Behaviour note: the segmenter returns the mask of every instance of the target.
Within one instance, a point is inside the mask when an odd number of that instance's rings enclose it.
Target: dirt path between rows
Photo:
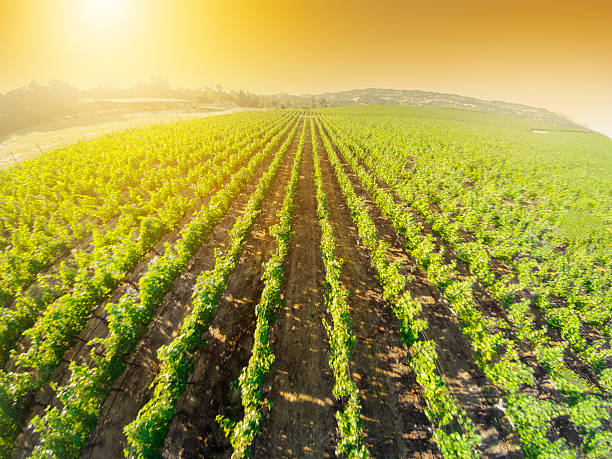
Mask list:
[[[196,351],[194,358],[195,365],[185,393],[177,404],[176,414],[170,424],[169,431],[162,453],[165,458],[227,457],[231,455],[231,445],[215,418],[219,413],[233,420],[239,419],[242,410],[240,394],[231,387],[249,360],[253,343],[253,334],[255,326],[255,307],[259,301],[263,287],[261,279],[263,272],[263,263],[269,258],[270,252],[274,247],[274,238],[269,234],[268,227],[277,221],[276,213],[281,208],[284,197],[285,187],[289,179],[292,163],[296,152],[301,124],[278,172],[268,196],[262,206],[262,212],[257,218],[252,232],[246,244],[238,265],[230,277],[225,291],[209,330],[205,335],[206,345]]]
[[[379,237],[390,244],[389,251],[393,260],[400,262],[401,270],[404,274],[415,276],[415,281],[409,286],[411,294],[423,305],[422,317],[428,321],[428,328],[424,333],[426,338],[434,340],[438,354],[438,366],[440,373],[460,408],[463,408],[475,424],[476,430],[483,440],[482,454],[486,457],[523,457],[516,435],[509,424],[503,420],[503,412],[493,407],[501,394],[487,381],[485,376],[474,361],[472,348],[460,329],[459,321],[442,300],[439,290],[429,282],[426,274],[407,249],[390,222],[381,212],[379,207],[373,202],[369,193],[361,184],[359,179],[344,160],[341,154],[336,150],[339,158],[358,195],[364,198],[377,229]]]
[[[372,456],[377,458],[398,457],[439,457],[438,447],[433,441],[430,423],[423,412],[424,404],[421,391],[407,363],[407,352],[400,340],[399,323],[393,314],[388,303],[383,300],[382,289],[370,264],[366,250],[359,241],[358,233],[351,219],[345,198],[342,194],[336,177],[318,136],[322,173],[331,213],[330,218],[337,241],[337,255],[344,260],[342,282],[352,293],[349,299],[351,327],[357,338],[357,343],[351,350],[351,370],[361,394],[362,419],[367,445]]]
[[[308,126],[296,196],[292,227],[294,234],[287,258],[283,294],[285,304],[270,332],[271,345],[276,357],[264,387],[264,394],[272,403],[271,409],[265,413],[253,450],[255,458],[266,457],[282,458],[289,457],[334,457],[337,440],[335,413],[338,407],[332,398],[333,376],[328,364],[329,344],[322,321],[324,317],[330,322],[323,299],[325,271],[320,252],[321,233],[316,214],[316,204],[310,131]]]

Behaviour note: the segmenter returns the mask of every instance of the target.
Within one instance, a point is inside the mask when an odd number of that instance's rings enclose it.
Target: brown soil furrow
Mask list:
[[[415,276],[415,280],[409,286],[412,295],[420,301],[423,306],[422,317],[428,320],[428,327],[424,334],[428,338],[435,341],[438,354],[438,368],[453,397],[475,424],[476,430],[483,440],[483,453],[488,457],[523,457],[518,440],[510,425],[503,419],[503,413],[494,406],[501,395],[497,389],[491,385],[473,360],[473,352],[470,344],[461,331],[459,321],[442,299],[439,290],[431,284],[425,273],[397,235],[392,225],[372,200],[370,195],[338,152],[339,157],[358,195],[365,199],[380,237],[391,245],[389,251],[393,261],[399,261],[402,273]]]
[[[400,339],[399,324],[388,303],[383,300],[381,287],[371,266],[365,249],[359,242],[357,231],[351,219],[347,205],[326,153],[320,147],[322,173],[331,213],[330,218],[337,241],[337,255],[344,260],[342,281],[352,294],[349,299],[351,326],[358,342],[351,350],[351,365],[352,375],[360,391],[362,407],[362,421],[367,445],[373,457],[439,457],[439,450],[432,438],[431,425],[423,411],[424,403],[421,390],[417,384],[414,375],[407,365],[407,352]],[[319,137],[319,145],[323,145]]]
[[[263,286],[261,279],[263,265],[274,246],[274,239],[267,230],[277,219],[276,213],[281,208],[286,184],[289,179],[293,159],[296,152],[300,131],[299,127],[292,144],[287,152],[270,192],[262,206],[262,212],[257,218],[251,234],[246,244],[238,265],[230,277],[224,295],[219,304],[209,330],[205,335],[206,345],[195,352],[195,365],[185,393],[177,403],[176,414],[170,424],[169,431],[162,453],[166,458],[217,457],[228,457],[231,453],[231,445],[215,418],[221,413],[232,419],[238,419],[242,409],[239,393],[232,388],[232,382],[236,381],[242,369],[248,362],[252,348],[255,323],[255,307],[259,300]]]
[[[294,234],[287,258],[283,290],[284,306],[271,329],[270,338],[275,355],[275,361],[267,378],[264,388],[265,397],[272,403],[270,410],[265,412],[253,449],[254,457],[333,457],[337,441],[335,413],[336,409],[332,398],[333,376],[328,364],[329,344],[322,320],[325,316],[331,324],[323,299],[325,273],[320,251],[321,233],[317,218],[310,130],[308,126],[296,196],[292,227]]]

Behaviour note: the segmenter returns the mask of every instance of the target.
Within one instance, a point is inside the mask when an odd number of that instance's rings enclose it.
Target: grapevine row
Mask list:
[[[590,208],[600,206],[600,215],[610,208],[609,199],[602,191],[610,188],[589,178],[589,185],[568,193],[571,176],[559,183],[561,175],[551,173],[551,169],[562,167],[558,161],[544,162],[535,167],[532,161],[516,161],[522,152],[513,145],[504,144],[493,154],[487,154],[491,145],[468,145],[455,130],[441,135],[432,128],[430,135],[437,137],[445,143],[418,145],[419,156],[409,158],[416,165],[403,173],[405,181],[424,194],[446,214],[468,231],[495,256],[509,263],[521,283],[516,289],[527,288],[535,294],[534,305],[544,313],[549,326],[557,329],[573,350],[599,375],[604,386],[611,387],[612,371],[609,367],[612,341],[612,273],[609,268],[609,234],[589,228],[589,215],[583,215],[584,224],[572,223],[576,230],[589,229],[590,235],[577,238],[565,229],[565,219],[574,212],[591,213]],[[369,143],[388,151],[388,139],[379,134]],[[409,152],[416,149],[412,146],[395,152],[396,157],[405,162]],[[528,151],[529,157],[547,157],[540,145],[534,145],[538,154]],[[456,135],[460,142],[455,139],[448,143],[448,135]],[[472,149],[467,155],[462,149]],[[392,135],[402,137],[396,130]]]
[[[205,158],[200,146],[209,144],[216,129],[192,129],[177,125],[160,128],[148,128],[117,136],[122,142],[115,142],[114,137],[108,136],[54,153],[49,153],[35,160],[17,166],[3,173],[7,187],[0,187],[3,205],[0,209],[0,228],[6,248],[0,252],[0,305],[7,304],[34,280],[37,274],[50,265],[75,242],[100,233],[94,226],[111,222],[124,211],[131,208],[140,200],[143,193],[151,192],[168,177],[179,176],[189,170],[190,165],[176,160],[181,157],[190,159],[192,165]],[[206,124],[210,126],[225,125],[228,135],[233,127],[216,119]],[[129,150],[129,158],[124,157]],[[32,175],[33,167],[37,172]]]
[[[355,344],[356,338],[350,327],[349,310],[347,302],[348,292],[342,285],[340,281],[341,267],[344,261],[336,257],[336,244],[332,226],[329,220],[329,210],[324,189],[316,136],[315,126],[311,117],[311,132],[315,187],[317,203],[317,215],[321,232],[321,254],[325,268],[326,289],[325,294],[325,302],[332,318],[332,326],[324,320],[324,325],[329,339],[331,351],[329,361],[335,380],[333,388],[333,395],[338,400],[346,400],[344,409],[336,413],[336,418],[341,438],[336,449],[336,454],[344,454],[349,457],[368,457],[369,453],[364,441],[364,434],[360,419],[361,415],[361,406],[359,389],[350,375],[350,347]]]
[[[85,443],[114,381],[123,371],[125,359],[133,350],[163,299],[189,261],[205,241],[212,230],[225,215],[235,198],[252,178],[256,171],[277,145],[281,137],[277,137],[249,161],[248,165],[232,175],[231,182],[212,197],[207,208],[196,215],[181,233],[181,238],[172,246],[168,246],[165,253],[152,264],[140,283],[139,298],[134,298],[126,295],[116,304],[107,305],[109,332],[107,337],[92,344],[102,345],[104,349],[103,356],[92,352],[93,368],[86,364],[81,365],[71,364],[72,375],[70,384],[59,389],[58,397],[64,404],[63,410],[49,408],[43,417],[32,421],[41,436],[41,444],[36,447],[36,453],[42,457],[49,453],[64,457],[77,457]]]
[[[25,352],[18,357],[17,364],[23,368],[30,368],[35,371],[9,372],[0,372],[0,424],[3,428],[0,434],[0,450],[10,450],[21,425],[28,394],[42,386],[50,378],[52,370],[60,364],[65,351],[89,319],[92,309],[109,295],[120,283],[162,234],[152,236],[128,239],[120,244],[113,253],[103,253],[96,261],[96,270],[91,278],[86,271],[78,275],[75,284],[75,292],[49,309],[36,325],[38,340]],[[175,253],[168,247],[164,255],[154,263],[140,281],[141,298],[145,304],[159,300],[158,294],[172,285],[173,281],[170,275],[177,276],[180,272],[179,265],[186,262],[184,258],[206,233],[206,227],[201,224],[196,231],[183,232],[183,251]],[[212,192],[243,163],[252,155],[256,145],[233,156],[215,175],[209,175],[201,186],[202,191]],[[281,138],[281,132],[258,155],[268,154]],[[228,199],[228,194],[221,194],[223,198]],[[198,222],[197,215],[194,221]]]
[[[233,450],[232,458],[251,457],[251,446],[258,432],[262,416],[262,409],[266,403],[262,391],[263,382],[270,369],[275,357],[269,342],[269,330],[281,305],[281,289],[284,278],[284,264],[292,237],[291,222],[305,139],[306,123],[304,123],[292,167],[290,179],[286,187],[282,208],[278,213],[279,221],[269,227],[269,233],[274,236],[276,246],[269,259],[265,263],[262,278],[264,285],[260,300],[255,309],[256,321],[253,346],[248,364],[242,371],[238,379],[238,383],[244,415],[237,423],[219,415],[216,420],[223,426],[226,436],[230,437]]]
[[[117,252],[113,244],[118,245],[127,238],[134,237],[132,233],[139,228],[141,234],[135,238],[153,239],[173,227],[178,220],[191,208],[195,207],[196,197],[187,200],[180,195],[195,185],[197,197],[201,200],[206,196],[207,184],[201,177],[207,177],[209,171],[227,159],[231,153],[247,146],[256,138],[252,134],[234,148],[228,148],[198,165],[199,155],[197,155],[187,181],[170,177],[162,187],[151,192],[149,201],[144,201],[141,206],[133,208],[120,217],[114,229],[105,233],[96,230],[94,234],[93,253],[88,253],[79,249],[68,263],[62,262],[56,275],[39,276],[39,285],[43,294],[37,295],[19,295],[13,310],[5,310],[0,313],[0,361],[4,361],[15,341],[23,332],[34,324],[40,314],[46,307],[65,293],[66,290],[73,289],[78,271],[89,271],[103,252]],[[274,132],[278,126],[262,126],[261,134],[269,131],[268,139]],[[141,215],[140,220],[134,217]]]
[[[395,159],[375,151],[368,153],[358,146],[355,150],[362,161],[383,180],[385,184],[395,191],[405,204],[409,205],[416,213],[420,214],[433,229],[435,233],[457,253],[458,259],[465,263],[470,270],[485,288],[488,293],[502,304],[508,307],[508,319],[518,330],[519,338],[530,343],[543,367],[547,369],[560,387],[567,387],[570,391],[588,392],[589,382],[565,366],[563,359],[564,346],[550,347],[545,329],[534,329],[533,318],[526,320],[530,302],[526,299],[519,302],[513,300],[513,294],[530,286],[523,276],[519,276],[520,283],[512,284],[512,276],[503,276],[497,279],[491,269],[492,261],[484,245],[479,242],[463,242],[459,229],[446,215],[433,211],[425,200],[419,196],[411,180],[401,181],[395,170],[382,166],[391,162]],[[571,328],[575,326],[575,321],[566,315],[563,327]],[[607,390],[610,382],[606,376],[608,372],[604,371],[601,380],[601,385]],[[601,355],[596,362],[602,363]],[[536,303],[541,303],[542,297]],[[567,336],[562,332],[562,337]]]
[[[508,315],[511,324],[517,326],[516,333],[520,339],[533,343],[537,357],[542,365],[549,373],[551,378],[566,396],[567,403],[546,403],[539,411],[540,417],[532,416],[534,423],[539,427],[528,426],[523,417],[529,404],[534,404],[535,400],[524,399],[517,403],[518,408],[517,415],[524,431],[523,438],[528,439],[528,450],[533,452],[554,450],[553,446],[546,440],[544,434],[541,430],[552,417],[567,414],[583,434],[585,441],[582,448],[587,452],[606,455],[605,451],[610,451],[612,440],[610,433],[602,430],[602,423],[608,419],[612,405],[597,394],[591,394],[593,388],[584,380],[564,366],[563,359],[563,347],[550,347],[546,345],[545,331],[533,329],[533,320],[524,315],[528,306],[525,301],[510,306]],[[348,149],[337,139],[338,144],[346,160],[371,192],[383,194],[381,189],[377,191],[376,184],[358,164]],[[382,165],[389,164],[389,158],[381,158],[376,155],[361,154],[360,158],[382,177],[387,178],[394,172]],[[406,200],[404,190],[410,185],[406,183],[396,187],[397,183],[392,177],[388,183]],[[484,269],[481,264],[479,273],[483,278],[485,285],[492,285],[486,280],[492,276],[489,270],[487,276],[481,275]],[[452,231],[452,226],[442,226],[438,220],[436,229],[444,228],[447,233]],[[522,381],[527,384],[533,384],[531,377]],[[414,234],[419,229],[415,227],[410,234]],[[391,215],[393,211],[388,210],[386,214]],[[426,206],[416,206],[421,209]]]
[[[388,244],[378,240],[378,234],[364,200],[358,197],[337,156],[330,141],[324,133],[317,118],[318,125],[327,154],[349,207],[361,241],[370,252],[370,257],[382,286],[384,299],[393,303],[393,311],[401,321],[404,341],[410,350],[411,357],[409,363],[424,391],[424,396],[428,406],[425,413],[435,426],[435,435],[444,457],[472,457],[480,439],[476,434],[471,421],[448,394],[448,390],[440,376],[435,373],[435,363],[437,356],[433,342],[417,339],[419,332],[423,330],[426,324],[415,319],[420,307],[405,289],[408,279],[400,271],[398,264],[388,262],[387,257]],[[464,432],[447,432],[446,428],[454,419]]]
[[[192,312],[184,321],[176,338],[168,345],[161,348],[158,353],[161,369],[153,383],[153,396],[140,411],[136,419],[124,428],[127,439],[127,445],[124,451],[127,457],[153,457],[157,455],[157,450],[162,446],[168,430],[168,424],[174,414],[177,401],[184,392],[187,380],[193,370],[192,355],[195,348],[202,345],[202,335],[207,330],[217,305],[226,287],[230,274],[234,271],[260,209],[275,176],[297,130],[297,123],[276,155],[268,170],[261,178],[256,190],[250,198],[243,215],[239,217],[230,232],[231,241],[230,246],[224,254],[216,252],[215,269],[202,273],[197,279],[193,294]]]

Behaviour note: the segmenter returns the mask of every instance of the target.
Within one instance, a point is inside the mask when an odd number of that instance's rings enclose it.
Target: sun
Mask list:
[[[77,54],[81,53],[89,59],[95,59],[101,61],[108,60],[112,61],[114,56],[128,48],[136,35],[138,29],[135,25],[136,4],[141,0],[69,0],[72,8],[65,8],[66,19],[70,21],[70,27],[66,27],[63,31],[66,41],[71,52]]]
[[[125,17],[130,0],[82,0],[80,3],[82,10],[83,21],[92,26],[99,28],[103,28],[116,25],[122,22]]]

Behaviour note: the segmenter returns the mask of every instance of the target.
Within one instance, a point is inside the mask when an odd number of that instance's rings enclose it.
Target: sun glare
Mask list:
[[[127,8],[128,0],[85,0],[81,1],[83,20],[90,25],[100,27],[105,27],[115,25],[123,21]]]

